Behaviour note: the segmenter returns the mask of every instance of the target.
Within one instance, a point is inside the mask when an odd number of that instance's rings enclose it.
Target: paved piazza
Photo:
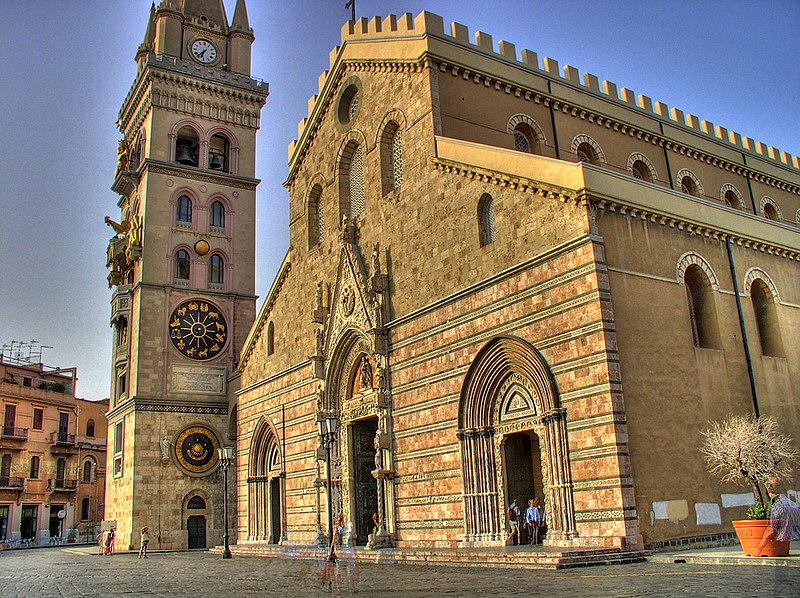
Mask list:
[[[98,597],[135,596],[196,597],[290,596],[295,598],[349,594],[421,597],[426,596],[504,596],[527,595],[572,596],[693,596],[716,597],[755,596],[800,596],[800,569],[787,567],[745,566],[713,566],[650,563],[550,571],[472,568],[387,564],[341,564],[329,583],[320,563],[314,561],[237,557],[223,562],[219,556],[203,552],[156,553],[146,560],[139,560],[134,553],[102,557],[80,550],[49,549],[0,551],[0,586],[3,598]]]

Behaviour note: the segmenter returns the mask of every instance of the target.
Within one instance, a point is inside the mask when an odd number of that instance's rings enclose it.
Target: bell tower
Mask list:
[[[114,343],[109,421],[109,455],[105,520],[116,521],[118,542],[138,547],[140,527],[149,526],[153,549],[207,548],[223,542],[223,482],[216,449],[234,444],[236,429],[236,368],[241,348],[255,317],[255,284],[256,134],[269,91],[266,84],[250,77],[251,46],[255,38],[248,19],[245,0],[237,0],[232,21],[228,21],[222,0],[164,0],[152,5],[143,41],[136,52],[137,75],[119,113],[118,164],[112,188],[118,195],[119,221],[105,217],[114,231],[107,252]]]

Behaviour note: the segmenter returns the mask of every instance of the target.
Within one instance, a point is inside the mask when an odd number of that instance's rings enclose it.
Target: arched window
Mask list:
[[[697,186],[691,177],[686,176],[681,179],[680,183],[681,191],[684,193],[694,196],[698,196],[698,190]]]
[[[346,215],[350,218],[355,218],[364,212],[365,204],[364,156],[362,146],[351,140],[345,147],[342,153],[339,169],[340,216]]]
[[[210,215],[210,227],[218,229],[225,229],[225,207],[220,201],[214,201],[211,206]]]
[[[175,260],[175,279],[177,280],[188,281],[190,277],[190,258],[188,253],[185,250],[181,249],[176,253]]]
[[[578,159],[578,161],[595,165],[601,165],[605,163],[605,158],[604,153],[597,142],[589,136],[584,134],[575,135],[571,143],[572,150]]]
[[[516,150],[526,153],[540,154],[541,152],[539,141],[536,132],[528,123],[518,123],[514,130],[514,145]]]
[[[82,497],[80,519],[83,521],[88,521],[90,516],[90,497]]]
[[[526,153],[542,154],[542,146],[545,142],[544,133],[539,125],[529,116],[525,114],[520,113],[512,116],[507,123],[507,132],[513,136],[515,150]]]
[[[87,420],[86,427],[86,436],[92,439],[95,435],[95,424],[94,420],[90,418],[90,419]]]
[[[188,501],[187,505],[187,509],[193,509],[191,510],[200,509],[206,509],[206,503],[202,497],[198,496],[194,496]]]
[[[349,168],[349,195],[351,211],[351,216],[355,218],[364,212],[365,208],[364,172],[363,153],[361,146],[357,146],[353,152]]]
[[[274,354],[274,323],[270,321],[267,328],[267,356]]]
[[[738,207],[738,199],[735,195],[733,191],[729,190],[725,192],[724,199],[725,202],[728,207],[734,208]]]
[[[82,478],[82,482],[87,483],[91,483],[92,477],[93,461],[89,459],[83,462]]]
[[[494,204],[492,196],[488,194],[484,194],[480,199],[478,203],[478,214],[479,236],[480,246],[484,246],[493,243],[497,238],[495,222],[495,213]]]
[[[750,294],[763,355],[783,357],[784,354],[774,297],[766,283],[760,279],[755,279],[752,284]]]
[[[647,156],[639,152],[633,152],[628,159],[628,169],[635,178],[649,182],[655,182],[657,179],[657,175],[655,167]]]
[[[184,126],[177,133],[174,161],[180,164],[198,167],[199,145],[199,141],[197,133],[192,127]]]
[[[684,168],[679,171],[676,176],[675,179],[681,192],[692,196],[699,197],[704,196],[704,191],[697,176],[689,170]]]
[[[323,242],[325,234],[324,213],[322,202],[322,186],[316,183],[313,187],[309,195],[308,202],[308,245],[309,249],[321,244]]]
[[[712,286],[707,276],[701,267],[693,263],[685,270],[684,281],[687,294],[694,345],[701,348],[720,348],[720,343],[718,326]]]
[[[181,195],[178,200],[176,211],[176,219],[178,223],[192,223],[192,201],[187,195]]]
[[[765,217],[769,219],[769,220],[778,221],[780,220],[780,216],[778,214],[777,210],[774,205],[770,203],[766,203],[763,210]]]
[[[224,281],[224,262],[221,256],[215,254],[210,257],[210,266],[209,279],[211,284],[223,285]]]
[[[208,169],[217,170],[225,172],[230,172],[229,168],[230,160],[230,144],[227,138],[223,135],[219,134],[214,134],[209,141]]]
[[[400,188],[404,181],[404,165],[402,131],[398,123],[394,121],[390,121],[384,128],[381,137],[380,145],[382,173],[382,190],[384,195]]]
[[[30,464],[30,479],[39,479],[40,471],[40,456],[32,456]]]

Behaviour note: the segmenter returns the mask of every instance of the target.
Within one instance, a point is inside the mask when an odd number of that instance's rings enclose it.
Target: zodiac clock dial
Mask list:
[[[183,355],[193,360],[204,361],[216,357],[224,348],[227,338],[227,325],[224,317],[214,305],[201,300],[190,300],[181,304],[172,312],[169,325],[169,336],[174,347]]]
[[[198,475],[209,472],[217,463],[219,444],[215,434],[203,426],[192,426],[182,431],[175,443],[175,455],[179,464],[187,473]]]

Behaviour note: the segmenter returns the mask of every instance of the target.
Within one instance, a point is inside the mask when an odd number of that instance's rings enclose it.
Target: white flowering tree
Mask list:
[[[777,421],[771,417],[758,417],[752,416],[732,416],[721,422],[715,422],[704,432],[705,442],[701,450],[708,464],[709,470],[712,474],[721,474],[721,481],[748,484],[753,488],[759,509],[748,510],[748,514],[754,518],[763,518],[769,511],[765,501],[763,489],[771,478],[787,479],[792,470],[791,462],[797,459],[797,453],[793,448],[791,438],[779,432]]]

